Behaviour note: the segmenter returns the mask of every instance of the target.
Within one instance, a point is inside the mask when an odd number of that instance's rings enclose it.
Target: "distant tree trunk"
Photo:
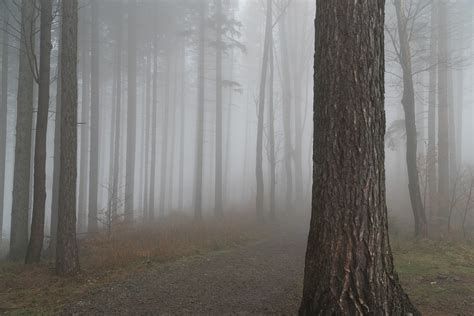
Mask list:
[[[151,62],[152,58],[150,53],[147,57],[146,80],[146,87],[145,110],[145,124],[144,153],[144,207],[143,209],[145,213],[143,217],[146,222],[148,217],[149,218],[148,214],[150,210],[148,205],[149,199],[149,164],[150,142],[150,132],[151,98],[152,79],[151,76],[152,66]]]
[[[223,186],[223,204],[228,203],[229,198],[228,194],[229,186],[229,175],[231,167],[231,159],[230,155],[232,134],[232,121],[233,91],[232,86],[229,90],[229,100],[226,121],[227,132],[226,137],[225,160],[226,158],[225,164]],[[230,64],[227,66],[230,67],[230,80],[233,81],[234,79],[234,64],[235,60],[234,55],[234,50],[232,49],[230,53],[231,57],[230,60]]]
[[[99,41],[99,19],[98,15],[99,7],[99,0],[92,0],[91,3],[91,107],[90,130],[90,145],[89,174],[88,227],[88,232],[94,233],[98,231],[98,198],[99,154],[99,130],[100,86]]]
[[[113,191],[114,173],[114,166],[116,162],[114,154],[115,150],[114,148],[115,144],[115,124],[117,113],[117,100],[116,102],[118,91],[117,82],[118,70],[115,64],[112,71],[112,90],[111,105],[109,145],[109,162],[107,196],[107,212],[106,216],[108,219],[108,229],[111,229],[114,219],[115,212],[114,211],[114,206],[116,195]],[[114,63],[116,63],[118,59],[118,55],[120,52],[116,49],[114,57]],[[119,36],[117,32],[117,36]]]
[[[2,65],[1,82],[2,84],[1,89],[0,112],[0,247],[2,246],[4,209],[5,178],[6,162],[6,150],[7,128],[8,100],[8,82],[9,60],[9,24],[10,14],[8,10],[4,10],[3,19],[2,50]]]
[[[263,139],[265,94],[268,62],[270,51],[270,47],[272,27],[272,0],[267,0],[266,24],[265,33],[262,69],[260,81],[259,103],[258,108],[257,140],[256,153],[256,180],[257,185],[256,208],[257,216],[259,220],[263,220],[264,196],[263,164]]]
[[[283,100],[282,108],[283,106],[282,116],[284,135],[284,161],[286,180],[285,211],[289,212],[292,207],[293,180],[291,160],[292,152],[292,145],[291,124],[290,120],[291,116],[291,109],[292,105],[291,102],[292,98],[291,93],[290,75],[288,51],[286,31],[286,11],[281,18],[279,24],[279,30],[282,70],[282,94]]]
[[[87,197],[88,193],[89,155],[90,109],[90,76],[91,68],[89,52],[90,53],[91,40],[89,38],[90,31],[87,17],[90,13],[86,6],[82,7],[80,14],[81,16],[81,25],[80,29],[82,38],[80,47],[81,49],[82,82],[81,113],[80,138],[80,171],[79,180],[78,213],[78,232],[86,232],[87,228],[87,215],[88,201]]]
[[[152,133],[151,140],[151,155],[150,178],[150,183],[149,208],[150,209],[149,214],[150,221],[153,221],[155,214],[155,191],[156,169],[156,153],[157,131],[157,127],[158,93],[157,88],[158,90],[158,40],[156,35],[154,35],[153,42],[153,67],[152,90],[152,110],[151,133]]]
[[[270,36],[270,46],[269,50],[270,58],[269,64],[270,66],[269,89],[269,114],[268,118],[269,130],[268,134],[269,138],[269,154],[270,176],[270,217],[273,221],[275,218],[275,207],[276,203],[275,198],[276,176],[276,168],[275,145],[274,115],[274,63],[273,40],[273,33]]]
[[[181,210],[183,209],[183,202],[184,180],[184,154],[185,132],[186,128],[185,123],[185,107],[186,99],[185,101],[186,89],[186,51],[185,42],[182,45],[182,70],[181,79],[181,104],[180,111],[181,109],[180,118],[180,141],[179,164],[179,181],[178,204],[178,209]]]
[[[129,223],[133,222],[134,204],[134,190],[135,168],[136,118],[136,60],[137,42],[136,25],[137,21],[136,16],[136,0],[131,0],[128,4],[128,11],[129,15],[128,26],[128,83],[128,93],[127,134],[126,172],[125,189],[125,221]]]
[[[122,0],[120,0],[119,4],[117,40],[117,65],[116,63],[117,71],[117,80],[116,85],[117,89],[116,104],[115,130],[114,159],[113,182],[112,191],[114,195],[114,202],[113,206],[112,213],[116,216],[118,212],[118,202],[120,197],[119,192],[118,184],[119,178],[120,156],[121,125],[122,96],[122,60],[123,24],[123,5]]]
[[[24,260],[28,241],[28,219],[30,183],[31,144],[32,132],[33,106],[33,90],[34,80],[33,71],[37,70],[33,68],[35,35],[33,30],[34,24],[35,6],[35,2],[30,0],[22,0],[21,5],[21,30],[18,85],[17,104],[16,136],[15,155],[15,161],[13,181],[13,190],[10,237],[10,248],[9,259],[15,261]]]
[[[30,238],[27,251],[26,263],[39,263],[44,239],[45,204],[46,198],[46,156],[48,116],[50,96],[50,58],[52,46],[51,41],[52,9],[52,0],[41,0],[40,5],[40,58],[39,81],[38,107],[37,116],[35,144],[34,169],[34,188],[33,209]]]
[[[198,90],[198,98],[197,103],[198,107],[197,111],[196,136],[196,160],[195,173],[194,196],[194,204],[195,208],[194,213],[195,219],[202,219],[202,195],[203,173],[203,160],[204,138],[204,92],[205,84],[204,80],[205,54],[205,44],[206,34],[205,30],[206,26],[206,4],[205,0],[200,0],[200,7],[199,12],[200,16],[199,29],[199,40],[198,63],[198,76],[197,80]]]
[[[79,272],[79,261],[77,244],[76,239],[76,191],[77,169],[77,48],[77,37],[78,11],[77,0],[62,1],[62,6],[61,65],[61,73],[60,80],[62,81],[61,92],[61,103],[62,107],[61,116],[61,163],[59,195],[58,234],[56,256],[56,272],[60,275],[70,275]]]
[[[437,192],[436,155],[436,96],[437,72],[437,40],[438,36],[436,23],[437,17],[437,7],[436,2],[432,2],[431,7],[430,47],[429,68],[429,95],[428,102],[429,106],[428,111],[428,142],[426,158],[427,172],[428,197],[429,211],[429,224],[433,224],[433,218],[437,212],[437,204],[436,196]]]
[[[299,315],[405,315],[409,313],[419,315],[402,289],[395,271],[388,237],[387,212],[385,196],[384,143],[385,125],[384,102],[384,0],[368,0],[363,2],[340,0],[317,0],[315,49],[314,126],[314,157],[312,213],[305,266],[303,297]]]
[[[222,16],[223,15],[222,8],[222,0],[216,0],[216,148],[215,157],[216,161],[215,166],[215,207],[214,211],[216,216],[222,216],[223,212],[222,181],[222,155],[223,147],[222,140],[223,142],[222,133],[222,60],[222,49],[223,45],[222,40],[223,25]]]
[[[50,236],[50,243],[48,252],[50,256],[54,256],[56,254],[57,234],[59,206],[60,164],[61,164],[60,157],[61,147],[60,149],[61,127],[61,82],[60,78],[61,74],[61,52],[62,42],[61,44],[62,37],[59,33],[58,39],[59,44],[58,48],[57,69],[56,95],[55,106],[55,111],[54,152],[53,175],[52,195]],[[62,19],[59,15],[60,23],[60,28],[59,32],[61,34],[62,26]],[[61,7],[61,4],[57,5]]]
[[[403,76],[403,92],[402,103],[405,115],[405,122],[407,142],[406,153],[406,158],[409,182],[408,186],[415,225],[415,235],[419,237],[423,237],[427,236],[427,225],[425,213],[420,191],[418,166],[417,165],[417,134],[415,110],[415,93],[413,81],[413,76],[411,58],[411,51],[408,39],[407,27],[408,21],[405,15],[404,0],[395,0],[394,3],[396,10],[400,47],[399,51],[400,57],[400,64],[402,68]]]
[[[448,39],[447,14],[447,4],[443,1],[438,1],[438,28],[439,32],[438,41],[438,115],[438,175],[439,179],[438,184],[438,193],[439,203],[438,216],[441,224],[447,220],[449,205],[449,152],[449,114],[448,93],[448,55],[447,51]]]
[[[162,127],[162,134],[161,132],[162,140],[161,161],[160,184],[159,213],[160,217],[164,217],[165,213],[165,204],[167,184],[166,181],[167,177],[168,161],[168,143],[169,117],[170,94],[171,66],[171,54],[168,50],[166,61],[165,98],[163,106]]]
[[[167,170],[168,176],[167,178],[168,182],[167,188],[168,190],[168,205],[167,209],[171,211],[173,208],[174,182],[174,171],[175,153],[175,149],[176,119],[177,97],[177,83],[178,73],[177,69],[178,61],[175,48],[172,59],[173,61],[173,72],[172,70],[173,78],[172,86],[173,88],[173,99],[172,103],[168,103],[173,106],[171,106],[171,114],[168,120],[170,123],[167,129],[167,134],[170,133],[169,138],[167,142],[168,146],[167,151],[169,150],[169,162],[167,166],[168,172]]]

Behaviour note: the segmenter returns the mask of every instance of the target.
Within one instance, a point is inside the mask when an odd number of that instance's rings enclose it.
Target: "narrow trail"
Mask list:
[[[108,315],[181,314],[210,314],[214,315],[233,314],[296,314],[301,297],[306,237],[306,232],[290,233],[286,232],[277,234],[266,240],[230,250],[213,252],[202,256],[183,259],[178,261],[154,266],[145,272],[132,276],[125,280],[102,287],[90,293],[78,302],[65,307],[63,314],[87,315],[96,314]]]

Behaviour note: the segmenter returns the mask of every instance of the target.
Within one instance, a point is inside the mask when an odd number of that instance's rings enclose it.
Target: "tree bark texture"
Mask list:
[[[318,0],[316,18],[314,110],[314,155],[312,213],[305,265],[304,286],[300,315],[405,315],[409,313],[419,315],[402,289],[395,271],[389,242],[385,190],[384,149],[385,120],[384,103],[384,0],[355,1],[337,0],[330,1]]]

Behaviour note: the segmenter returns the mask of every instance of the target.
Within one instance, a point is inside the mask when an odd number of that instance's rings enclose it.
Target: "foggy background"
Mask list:
[[[185,0],[139,1],[135,3],[136,23],[130,27],[136,32],[136,117],[135,164],[133,201],[134,221],[146,221],[146,211],[159,216],[160,194],[164,184],[164,213],[181,212],[193,215],[196,166],[198,96],[199,1]],[[273,15],[274,90],[273,95],[276,174],[276,214],[297,212],[309,215],[312,183],[313,69],[315,1],[283,0],[274,2]],[[222,0],[222,11],[228,24],[224,26],[222,74],[223,212],[255,211],[256,180],[255,175],[258,101],[265,28],[266,0]],[[114,163],[119,165],[117,205],[120,213],[124,213],[127,132],[128,59],[130,40],[128,36],[129,1],[104,0],[97,2],[99,67],[98,71],[99,89],[98,117],[99,153],[97,188],[99,217],[109,207]],[[386,185],[390,223],[412,232],[413,215],[410,204],[405,154],[406,142],[403,121],[401,68],[397,56],[397,19],[393,3],[386,1],[386,109],[387,123],[386,152]],[[449,57],[449,100],[453,107],[452,141],[455,146],[455,173],[471,167],[474,160],[474,150],[470,145],[474,118],[472,88],[473,84],[472,49],[474,1],[448,1]],[[424,198],[426,180],[423,160],[427,149],[427,125],[430,59],[431,1],[424,0],[407,1],[406,13],[409,18],[416,101],[420,187]],[[204,216],[212,216],[214,212],[216,141],[216,60],[215,1],[209,0],[206,4],[204,75],[203,207]],[[92,34],[90,1],[80,1],[79,23],[78,74],[79,85],[78,204],[83,207],[88,205],[88,189],[80,194],[79,185],[90,186],[89,175],[91,54]],[[13,19],[10,39],[7,142],[3,237],[9,236],[16,116],[16,91],[18,72],[18,23]],[[54,155],[55,105],[58,46],[58,18],[53,26],[52,76],[50,116],[48,130],[47,191],[47,212],[46,227],[50,226],[50,211]],[[269,207],[269,124],[268,111],[269,87],[267,87],[264,121],[263,159],[265,214]],[[117,98],[121,96],[119,154],[114,158]],[[154,42],[157,44],[157,87],[153,93]],[[18,7],[8,0],[1,4],[18,17]],[[153,94],[156,93],[156,131],[152,129]],[[150,178],[155,177],[154,202],[150,206]],[[461,223],[463,214],[460,209],[453,212],[453,222]],[[156,136],[156,159],[152,161],[153,132]],[[291,187],[291,209],[287,209],[287,186]],[[292,178],[287,177],[285,164],[290,159]],[[292,146],[289,156],[285,153],[285,140]],[[285,133],[284,119],[289,121],[289,133]],[[474,224],[472,214],[467,218],[469,228]],[[165,175],[160,164],[166,155]],[[117,86],[118,69],[121,73],[121,85]],[[291,99],[284,101],[285,88]],[[285,64],[289,70],[289,77],[285,78]],[[81,226],[78,233],[86,232],[86,226]],[[87,142],[85,155],[81,147]],[[155,174],[150,173],[154,162]]]

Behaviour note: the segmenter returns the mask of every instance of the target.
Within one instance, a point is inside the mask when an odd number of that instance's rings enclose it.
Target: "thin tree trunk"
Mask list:
[[[116,107],[115,128],[114,160],[113,181],[113,186],[112,191],[114,195],[114,200],[112,212],[114,217],[117,216],[118,210],[118,204],[120,197],[118,185],[119,181],[120,153],[121,130],[121,126],[122,94],[122,60],[123,24],[123,4],[122,0],[119,1],[118,20],[117,43],[117,65],[116,63],[117,71],[117,80],[116,84],[117,88]]]
[[[438,175],[439,179],[438,186],[438,195],[439,203],[438,216],[441,224],[447,221],[449,205],[449,151],[449,114],[448,93],[448,55],[447,51],[448,39],[447,14],[447,5],[443,0],[438,3],[438,28],[439,32],[438,49],[438,58],[439,62],[438,71]]]
[[[263,163],[263,140],[264,116],[265,96],[268,61],[269,58],[272,27],[272,0],[267,0],[266,24],[265,33],[262,69],[260,83],[258,114],[257,134],[256,157],[256,180],[257,185],[256,206],[257,218],[261,221],[263,220],[264,196]]]
[[[428,142],[426,158],[428,195],[429,213],[429,224],[433,225],[433,218],[437,213],[437,206],[438,204],[436,200],[437,191],[436,156],[436,95],[437,73],[437,43],[438,37],[436,21],[437,19],[437,7],[435,1],[431,5],[431,20],[430,35],[429,80],[429,95],[428,102],[429,106],[428,111]]]
[[[185,115],[185,107],[186,99],[185,101],[186,91],[186,51],[185,42],[182,45],[182,57],[181,92],[181,102],[180,125],[180,141],[179,164],[179,181],[178,204],[178,209],[183,210],[184,177],[184,154],[185,146],[184,148],[185,138],[185,129],[186,131],[185,122],[186,122]]]
[[[223,142],[222,133],[222,60],[222,49],[223,45],[222,40],[223,25],[222,18],[223,13],[222,10],[222,0],[216,0],[216,132],[215,139],[216,143],[215,162],[215,200],[214,211],[216,216],[222,216],[223,212],[222,181],[222,155],[223,147],[222,140]]]
[[[305,265],[303,296],[299,315],[420,315],[402,289],[395,271],[389,242],[385,190],[384,149],[385,120],[384,107],[384,0],[368,0],[363,2],[340,0],[317,0],[315,47],[314,126],[314,169],[312,207],[312,214]]]
[[[149,214],[150,221],[153,221],[155,214],[155,191],[156,169],[156,153],[157,131],[157,123],[158,101],[158,42],[157,37],[158,36],[154,35],[153,44],[153,66],[152,99],[152,114],[151,131],[152,135],[151,140],[151,152],[150,183],[149,208],[150,209]]]
[[[90,130],[90,159],[89,174],[88,227],[88,231],[93,233],[98,231],[98,204],[99,160],[99,125],[100,91],[100,81],[99,76],[100,72],[99,55],[99,19],[98,15],[99,5],[99,0],[92,0],[91,3],[91,107]]]
[[[31,149],[33,108],[33,92],[34,78],[33,71],[37,71],[32,66],[34,63],[34,27],[35,2],[30,0],[23,0],[21,4],[21,29],[19,69],[17,101],[16,141],[15,150],[15,161],[13,181],[13,189],[10,237],[10,248],[9,259],[15,261],[25,259],[26,250],[28,242],[28,216],[29,206]]]
[[[276,203],[275,198],[276,176],[276,168],[275,145],[274,115],[274,67],[273,36],[271,33],[270,38],[270,49],[269,47],[270,59],[269,63],[270,67],[269,88],[269,114],[268,118],[269,130],[269,154],[270,176],[270,217],[273,221],[276,217],[275,212],[275,207]]]
[[[162,129],[162,138],[161,161],[160,184],[159,213],[160,217],[164,217],[165,213],[165,204],[167,184],[166,182],[167,176],[167,172],[168,164],[167,166],[168,150],[168,139],[169,121],[168,117],[170,102],[170,92],[171,64],[170,66],[171,60],[170,52],[168,51],[166,61],[166,67],[165,98],[163,106]]]
[[[129,223],[133,222],[134,204],[135,164],[136,122],[136,69],[137,39],[136,25],[137,21],[136,14],[136,0],[131,0],[128,5],[129,18],[128,23],[128,93],[127,134],[126,172],[125,187],[125,221]]]
[[[406,158],[408,174],[408,186],[415,225],[415,236],[420,237],[427,237],[427,223],[424,208],[421,197],[419,178],[419,174],[417,164],[417,134],[415,110],[415,93],[413,81],[413,76],[411,58],[411,51],[408,39],[407,27],[408,21],[405,15],[404,0],[395,0],[394,4],[396,9],[400,47],[400,62],[403,74],[403,96],[401,101],[405,115],[405,122],[407,142],[406,153]]]
[[[61,162],[59,196],[58,233],[56,255],[56,272],[60,275],[70,275],[79,272],[79,259],[76,238],[76,191],[77,169],[77,37],[78,11],[77,0],[62,1],[62,7],[61,64],[61,73],[60,80],[62,81],[61,92],[61,103],[62,107],[61,116]]]
[[[91,69],[89,52],[90,54],[89,26],[87,17],[89,13],[88,7],[84,6],[81,10],[81,25],[82,37],[81,46],[82,78],[81,116],[80,135],[80,171],[79,180],[78,213],[78,232],[86,232],[87,228],[87,215],[88,201],[87,197],[88,193],[89,158],[90,106],[90,73]]]
[[[60,165],[61,163],[60,158],[61,146],[60,142],[61,132],[61,82],[60,78],[61,74],[61,43],[62,37],[60,33],[58,40],[59,44],[58,48],[57,69],[56,95],[55,114],[54,158],[53,175],[52,200],[51,211],[50,244],[48,252],[50,256],[54,256],[56,253],[57,233],[59,206]],[[62,18],[59,16],[60,22],[60,32],[62,28]]]
[[[286,179],[285,211],[289,212],[292,208],[293,180],[291,160],[292,152],[293,151],[292,146],[291,123],[290,121],[291,117],[292,98],[291,91],[289,61],[286,31],[286,11],[279,22],[279,31],[282,68],[282,93],[283,101],[282,108],[283,106],[282,116],[284,135],[284,160]]]
[[[168,184],[167,188],[168,190],[168,205],[167,209],[171,211],[173,210],[174,181],[175,180],[174,175],[175,149],[176,121],[177,95],[178,71],[177,64],[178,66],[178,60],[175,52],[173,59],[173,81],[172,85],[173,89],[173,99],[171,111],[171,116],[169,119],[171,125],[167,128],[170,133],[168,142],[169,142],[168,148],[169,152],[169,165],[167,166],[168,170],[168,178],[167,176]]]
[[[151,98],[151,87],[152,73],[151,75],[152,68],[151,59],[152,61],[151,53],[147,57],[146,80],[145,120],[144,158],[144,207],[143,209],[145,213],[143,217],[145,221],[149,218],[150,209],[148,204],[149,200],[149,165],[150,143],[150,132]]]
[[[199,42],[198,65],[198,76],[197,80],[198,90],[198,98],[197,103],[198,107],[197,111],[196,134],[196,157],[194,193],[194,207],[195,205],[194,213],[195,219],[200,220],[202,217],[202,195],[203,173],[203,160],[204,138],[204,92],[205,84],[204,80],[205,54],[205,44],[206,34],[205,30],[206,26],[206,4],[205,0],[200,0],[200,5],[199,12],[200,16],[199,29]]]
[[[9,24],[10,14],[8,10],[4,10],[3,21],[2,48],[2,77],[1,82],[2,84],[1,89],[0,112],[0,247],[2,246],[3,230],[4,206],[5,181],[6,159],[6,150],[7,128],[8,100],[8,83],[9,61]]]
[[[44,239],[45,204],[46,198],[46,162],[47,134],[48,116],[50,96],[50,63],[51,47],[52,0],[41,0],[40,5],[41,14],[40,15],[41,22],[40,29],[40,58],[39,81],[38,106],[36,128],[34,166],[34,186],[33,209],[30,238],[27,251],[26,263],[39,263]]]

